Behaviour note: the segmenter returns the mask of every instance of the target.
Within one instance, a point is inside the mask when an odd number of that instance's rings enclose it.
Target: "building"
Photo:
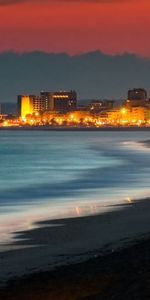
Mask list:
[[[131,111],[131,123],[140,123],[138,124],[144,123],[150,120],[150,109],[146,107],[133,107]]]
[[[29,96],[32,108],[33,113],[40,113],[44,112],[48,110],[48,104],[46,100],[45,102],[45,99],[40,96],[31,95]]]
[[[145,106],[147,102],[147,91],[145,89],[141,88],[135,88],[133,89],[128,91],[128,97],[124,104],[125,106],[129,108],[132,107],[138,107]]]
[[[93,114],[101,113],[102,111],[109,110],[113,109],[114,101],[112,100],[95,100],[91,101],[91,102],[88,107],[88,110]]]
[[[109,122],[111,124],[118,125],[116,124],[123,125],[135,125],[135,126],[143,124],[150,121],[150,110],[148,107],[138,106],[139,107],[126,108],[122,108],[110,111],[107,112]]]
[[[32,114],[33,112],[33,107],[32,102],[30,98],[30,96],[26,95],[19,95],[18,97],[17,106],[18,116],[22,116],[20,117],[25,118],[27,114]]]
[[[69,92],[41,92],[40,96],[32,95],[19,95],[18,98],[18,104],[17,102],[18,110],[18,116],[20,116],[23,118],[27,116],[25,115],[36,113],[43,113],[47,111],[56,111],[65,112],[75,110],[77,105],[77,95],[75,91],[71,91]]]
[[[18,104],[17,102],[18,110],[18,116],[21,116],[23,118],[27,115],[29,114],[45,112],[47,109],[46,103],[45,102],[40,96],[30,95],[19,95],[18,98]]]
[[[46,102],[47,106],[47,110],[51,111],[55,110],[56,111],[68,111],[75,110],[77,106],[77,95],[75,91],[70,91],[68,92],[64,91],[60,91],[58,92],[41,92],[41,98]]]
[[[108,111],[107,112],[108,123],[112,124],[113,125],[118,125],[116,124],[120,123],[121,115],[121,109],[119,108],[117,109],[115,109]]]
[[[135,88],[133,89],[128,91],[128,99],[133,100],[146,100],[147,98],[147,91],[145,89],[141,88]]]

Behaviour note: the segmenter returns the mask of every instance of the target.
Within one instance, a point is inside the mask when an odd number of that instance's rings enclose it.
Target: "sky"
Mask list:
[[[107,54],[121,54],[126,52],[135,54],[146,57],[150,57],[150,41],[149,37],[150,27],[150,0],[0,0],[0,52],[11,50],[22,52],[38,50],[49,52],[66,52],[72,55],[96,50],[100,50]]]

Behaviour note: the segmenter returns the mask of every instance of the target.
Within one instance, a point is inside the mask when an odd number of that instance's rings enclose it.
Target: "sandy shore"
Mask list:
[[[146,300],[150,299],[150,239],[148,240],[143,240],[126,248],[120,249],[112,253],[107,253],[103,256],[100,255],[85,262],[58,268],[55,270],[47,272],[40,272],[36,274],[25,277],[19,280],[15,280],[8,285],[6,289],[0,291],[0,299],[5,300],[81,300]]]
[[[117,207],[118,210],[99,215],[76,218],[65,219],[52,221],[47,221],[40,223],[41,227],[30,231],[19,233],[17,241],[12,245],[5,247],[1,245],[0,250],[0,280],[1,286],[9,280],[26,275],[37,273],[43,271],[48,271],[53,269],[62,265],[69,265],[73,263],[78,263],[98,256],[105,255],[108,251],[113,252],[120,247],[125,246],[143,237],[149,236],[150,226],[150,199],[144,199],[146,200],[134,201],[126,205]]]

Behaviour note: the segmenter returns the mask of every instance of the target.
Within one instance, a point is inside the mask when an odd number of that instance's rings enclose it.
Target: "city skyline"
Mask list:
[[[18,95],[17,104],[17,115],[8,115],[4,114],[0,115],[0,128],[10,128],[30,127],[49,126],[53,128],[59,127],[72,128],[97,128],[112,127],[116,128],[121,127],[150,127],[150,98],[148,98],[147,90],[141,88],[128,89],[127,98],[121,105],[115,105],[115,100],[94,100],[83,105],[79,105],[77,101],[77,95],[76,91],[44,91],[39,95]]]

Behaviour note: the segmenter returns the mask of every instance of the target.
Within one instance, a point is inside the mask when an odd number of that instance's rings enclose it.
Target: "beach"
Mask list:
[[[79,294],[75,296],[73,290],[71,291],[72,295],[63,296],[56,287],[57,283],[68,286],[75,285],[78,280],[81,292],[91,286],[88,297],[92,297],[100,292],[101,281],[102,279],[102,290],[107,285],[113,288],[114,281],[117,289],[120,281],[116,281],[115,268],[123,278],[127,276],[129,277],[124,279],[126,283],[132,279],[133,273],[133,267],[138,269],[140,273],[133,275],[138,276],[139,282],[141,273],[141,277],[146,272],[149,267],[149,251],[150,247],[149,238],[150,218],[149,220],[150,208],[150,199],[138,200],[118,208],[112,212],[99,215],[42,222],[40,228],[20,233],[19,232],[18,239],[13,246],[17,248],[24,246],[22,249],[12,249],[10,244],[10,249],[3,252],[1,246],[0,261],[0,275],[1,287],[9,282],[0,299],[18,299],[23,287],[24,293],[20,298],[24,299],[82,299]],[[37,290],[48,294],[42,298],[38,298],[40,293]],[[147,260],[146,269],[142,263],[143,260]],[[51,224],[57,224],[57,227],[50,227]],[[143,255],[142,251],[146,251],[147,256]],[[86,298],[89,299],[105,299],[103,298]],[[122,298],[107,298],[110,299],[126,299]],[[142,274],[140,268],[137,264],[141,264]],[[138,248],[141,252],[137,256]],[[121,280],[124,289],[126,289],[121,278]],[[50,286],[48,291],[47,280]],[[33,291],[34,298],[30,297]],[[111,272],[113,272],[113,277],[111,280]],[[120,262],[125,267],[121,267]],[[125,254],[126,260],[124,261],[124,256]],[[99,284],[96,280],[100,280]],[[53,279],[55,283],[53,286]]]
[[[108,300],[112,299],[121,300],[119,299],[126,300],[126,299],[133,300],[140,299],[142,300],[149,299],[150,295],[150,290],[149,286],[150,281],[149,277],[150,269],[150,261],[149,256],[150,248],[150,244],[149,240],[143,240],[143,241],[127,248],[119,250],[104,256],[91,259],[86,262],[59,268],[54,271],[48,272],[40,272],[34,275],[10,282],[6,290],[2,290],[0,293],[0,299],[11,300],[27,299],[31,300],[35,299],[36,300],[42,299],[49,300],[65,300],[69,299],[76,300]]]

